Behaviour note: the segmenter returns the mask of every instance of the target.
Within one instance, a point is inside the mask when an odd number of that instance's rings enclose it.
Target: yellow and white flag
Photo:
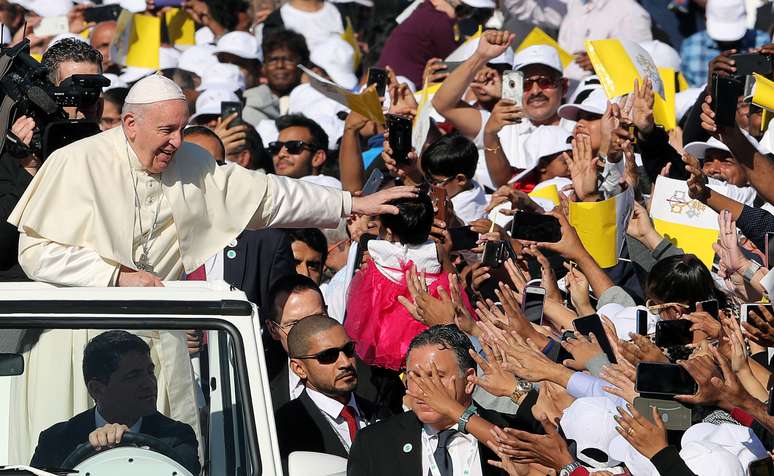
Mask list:
[[[375,89],[372,87],[365,90],[361,94],[354,93],[336,84],[321,77],[306,67],[299,65],[298,67],[308,76],[311,87],[323,95],[348,108],[379,124],[385,124],[385,120],[380,101]]]
[[[685,253],[695,254],[708,268],[712,267],[715,253],[711,245],[716,242],[719,235],[718,214],[706,205],[689,197],[687,182],[659,176],[652,196],[650,214],[656,230],[676,246],[683,249]]]
[[[749,96],[754,104],[769,111],[774,111],[774,82],[763,76],[757,73],[754,73],[747,86],[746,96]]]
[[[117,64],[132,67],[159,69],[159,50],[161,46],[161,19],[152,15],[133,14],[127,10],[123,10],[117,21],[116,31],[110,46],[111,56]]]
[[[195,43],[195,32],[196,26],[193,19],[182,8],[172,8],[165,12],[165,21],[171,43],[177,46],[193,46]]]
[[[429,92],[428,84],[426,83],[419,100],[416,114],[413,121],[412,134],[412,144],[417,153],[421,154],[431,128],[431,116],[433,109]]]
[[[615,266],[625,241],[625,235],[634,200],[634,194],[632,189],[628,189],[622,193],[603,201],[597,202],[569,202],[569,222],[576,230],[583,244],[601,268],[609,268]]]
[[[534,27],[521,43],[516,50],[517,53],[525,48],[536,45],[548,45],[553,47],[558,51],[561,63],[565,69],[573,60],[573,56],[569,53],[560,47],[558,43],[550,36],[541,29],[537,27]]]
[[[346,16],[346,27],[343,33],[340,35],[342,39],[351,45],[354,51],[354,57],[353,55],[354,64],[354,68],[357,69],[361,63],[362,57],[362,52],[359,44],[357,40],[357,36],[355,32],[350,18]]]
[[[635,78],[642,83],[646,78],[651,80],[655,96],[654,113],[655,122],[669,130],[675,127],[676,121],[673,105],[671,109],[668,104],[663,81],[658,68],[649,53],[639,45],[631,41],[623,39],[606,39],[604,40],[587,40],[585,44],[586,50],[592,63],[603,88],[610,99],[633,92]]]

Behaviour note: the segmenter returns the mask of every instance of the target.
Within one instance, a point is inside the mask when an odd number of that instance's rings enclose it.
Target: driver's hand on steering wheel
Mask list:
[[[130,431],[130,428],[122,424],[108,424],[96,429],[89,434],[89,442],[91,446],[98,450],[108,447],[114,446],[120,443],[124,433]]]

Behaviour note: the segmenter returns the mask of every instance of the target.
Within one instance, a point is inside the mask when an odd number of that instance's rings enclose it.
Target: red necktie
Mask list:
[[[186,281],[206,281],[206,274],[205,265],[201,265],[201,266],[186,276]]]
[[[354,441],[358,428],[357,418],[357,414],[353,407],[349,406],[344,406],[341,411],[340,415],[346,422],[348,426],[350,438],[350,441]]]

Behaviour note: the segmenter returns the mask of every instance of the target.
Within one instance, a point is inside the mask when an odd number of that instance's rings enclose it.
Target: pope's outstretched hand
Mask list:
[[[399,210],[396,206],[387,204],[391,201],[402,198],[412,198],[418,196],[418,189],[413,186],[398,186],[383,190],[364,197],[352,197],[352,213],[360,215],[367,215],[371,216],[383,214],[398,214]]]

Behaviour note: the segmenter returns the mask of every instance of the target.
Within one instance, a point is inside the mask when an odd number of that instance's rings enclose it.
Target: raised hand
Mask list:
[[[519,463],[530,464],[538,464],[558,471],[575,460],[568,448],[567,442],[559,433],[556,426],[543,416],[540,420],[545,432],[544,436],[509,428],[501,429],[496,426],[492,429],[493,442],[499,446],[500,452],[513,458]]]
[[[398,296],[398,300],[409,312],[415,320],[427,326],[444,325],[454,323],[455,307],[444,288],[438,287],[439,298],[435,298],[428,293],[424,273],[418,274],[415,266],[412,266],[406,275],[407,286],[413,300],[413,303],[403,296]]]
[[[472,349],[469,349],[469,354],[476,362],[483,372],[483,376],[472,375],[468,376],[468,382],[479,386],[493,395],[501,397],[506,397],[512,395],[516,387],[517,381],[514,375],[506,370],[502,365],[502,356],[499,361],[495,356],[495,348],[485,344],[483,347],[486,359],[482,358],[479,354]]]
[[[651,362],[657,362],[668,363],[670,362],[666,355],[656,346],[651,341],[648,337],[633,333],[629,333],[630,342],[621,341],[619,348],[622,355],[625,359],[633,365],[637,365],[640,361]]]
[[[747,321],[742,323],[745,335],[751,340],[757,344],[766,347],[774,347],[774,316],[765,305],[764,306],[750,307],[748,312]]]
[[[708,181],[702,170],[700,163],[696,158],[689,154],[683,152],[682,161],[684,162],[686,170],[690,175],[687,182],[688,184],[689,194],[690,198],[698,200],[704,203],[708,200],[711,192],[707,185]]]
[[[595,200],[598,196],[598,165],[599,159],[592,156],[590,136],[585,134],[576,134],[572,143],[573,151],[572,157],[567,156],[565,157],[571,176],[574,191],[579,200],[584,201]]]
[[[649,460],[656,454],[668,446],[666,428],[658,411],[655,407],[652,407],[652,421],[646,418],[637,411],[631,403],[627,405],[628,412],[622,408],[618,407],[619,415],[613,416],[619,426],[615,428],[623,438],[627,441],[639,452]]]
[[[611,364],[604,367],[600,373],[600,377],[612,385],[603,387],[604,391],[617,396],[632,404],[635,398],[640,395],[635,390],[635,380],[636,376],[635,369],[632,367],[620,364]]]
[[[635,80],[633,96],[634,100],[632,105],[631,116],[633,125],[642,133],[647,134],[653,130],[655,124],[654,119],[654,107],[655,97],[650,79],[646,79],[642,84]]]
[[[593,333],[586,336],[576,332],[575,337],[565,340],[562,345],[573,357],[573,359],[567,359],[563,361],[563,365],[574,370],[583,371],[587,369],[587,365],[590,360],[599,355],[604,353]]]
[[[502,55],[510,45],[514,39],[515,35],[507,31],[487,30],[482,34],[475,53],[479,57],[488,61]]]
[[[499,100],[493,109],[490,116],[485,125],[485,134],[497,134],[506,126],[516,124],[526,117],[526,113],[524,112],[523,108],[519,107],[508,101]]]
[[[352,213],[363,215],[374,216],[382,214],[391,214],[395,215],[399,213],[399,209],[395,206],[389,204],[390,201],[402,198],[414,198],[418,196],[418,191],[416,187],[412,186],[399,186],[379,191],[365,197],[352,197]]]
[[[461,377],[454,375],[449,376],[447,383],[444,383],[439,375],[437,367],[433,363],[431,368],[427,369],[419,366],[417,370],[410,371],[408,375],[409,383],[407,386],[407,393],[415,402],[418,401],[427,405],[437,412],[454,420],[457,420],[464,410],[458,401],[455,388],[456,379]]]

